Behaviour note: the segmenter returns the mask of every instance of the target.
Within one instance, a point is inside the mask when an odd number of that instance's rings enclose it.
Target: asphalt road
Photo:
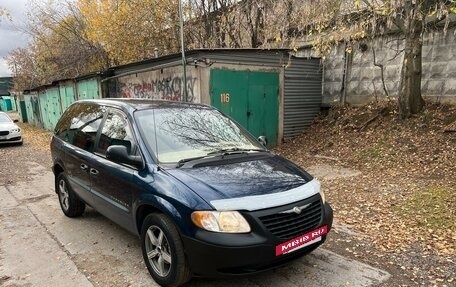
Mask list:
[[[82,218],[71,219],[64,216],[60,209],[54,189],[53,174],[45,167],[35,162],[29,162],[23,158],[25,171],[30,177],[26,180],[18,181],[11,185],[0,182],[0,286],[153,286],[157,286],[148,273],[143,262],[138,238],[122,229],[89,208]],[[287,266],[258,275],[225,279],[194,279],[186,286],[307,286],[374,286],[388,279],[388,273],[365,264],[345,258],[325,249],[323,247]]]

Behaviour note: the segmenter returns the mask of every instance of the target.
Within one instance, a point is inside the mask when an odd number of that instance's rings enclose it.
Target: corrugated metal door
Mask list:
[[[225,113],[229,115],[246,128],[251,133],[256,137],[264,134],[268,139],[268,146],[275,146],[277,143],[278,119],[278,93],[279,77],[278,73],[268,72],[239,71],[220,69],[212,69],[210,79],[211,104]]]
[[[284,138],[289,139],[302,133],[313,121],[320,110],[322,99],[322,71],[319,59],[304,59],[293,57],[291,64],[285,70],[284,97]]]

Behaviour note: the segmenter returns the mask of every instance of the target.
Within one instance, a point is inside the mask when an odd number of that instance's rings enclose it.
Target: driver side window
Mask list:
[[[137,155],[137,149],[135,144],[133,135],[127,120],[126,116],[119,112],[109,112],[107,116],[106,120],[103,126],[97,148],[96,149],[96,153],[103,156],[106,156],[106,152],[110,145],[122,145],[126,147],[129,154],[132,155]]]
[[[94,147],[96,138],[97,132],[102,121],[104,112],[100,106],[92,104],[81,104],[79,105],[73,105],[65,114],[59,122],[56,128],[56,135],[60,138],[78,147],[87,151],[92,151]]]

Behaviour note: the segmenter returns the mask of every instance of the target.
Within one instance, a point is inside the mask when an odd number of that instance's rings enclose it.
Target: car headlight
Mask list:
[[[240,213],[236,211],[196,211],[191,214],[191,218],[195,225],[201,228],[209,231],[227,233],[247,233],[251,231],[250,225]]]
[[[322,201],[322,202],[324,205],[326,201],[324,192],[320,189],[320,191],[319,191]]]
[[[322,200],[322,204],[325,204],[326,201],[324,192],[322,190],[320,181],[316,180],[315,181],[315,185],[316,185],[315,187],[318,191],[320,195]]]
[[[11,132],[19,132],[22,130],[19,128],[15,128],[11,129]]]

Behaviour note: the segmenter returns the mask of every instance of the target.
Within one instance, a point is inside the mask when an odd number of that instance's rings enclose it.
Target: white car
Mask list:
[[[21,128],[14,123],[18,121],[17,120],[13,121],[6,113],[2,112],[0,112],[0,144],[7,143],[13,143],[22,144],[23,142]]]

